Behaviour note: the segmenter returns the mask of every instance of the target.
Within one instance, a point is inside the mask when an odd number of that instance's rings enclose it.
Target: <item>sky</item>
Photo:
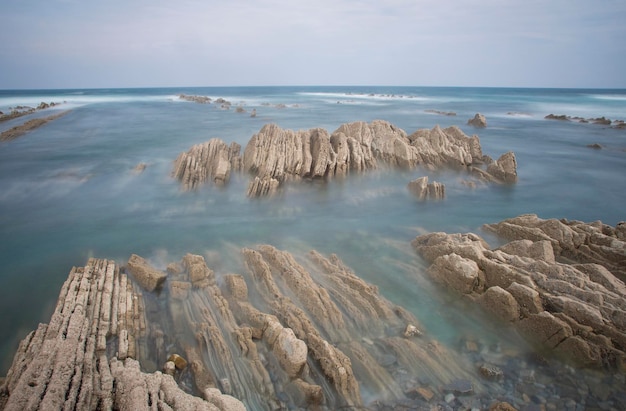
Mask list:
[[[0,4],[0,89],[293,85],[359,85],[626,88],[626,1],[618,0],[221,0],[110,0],[106,1],[72,0],[3,0]]]

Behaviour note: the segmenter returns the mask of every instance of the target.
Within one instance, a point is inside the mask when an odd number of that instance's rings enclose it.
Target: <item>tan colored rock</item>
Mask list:
[[[472,119],[468,120],[467,124],[470,125],[475,126],[473,127],[483,128],[487,126],[487,122],[485,116],[479,113],[477,113]]]
[[[519,307],[514,297],[507,291],[498,286],[489,287],[478,299],[478,303],[487,311],[496,316],[504,321],[512,322],[518,320],[520,315],[519,312]]]
[[[475,291],[480,285],[480,277],[478,265],[472,260],[460,256],[454,253],[441,256],[434,260],[427,272],[435,281],[463,294],[469,294]]]
[[[188,152],[179,155],[174,164],[173,176],[181,181],[185,190],[190,190],[195,189],[202,184],[206,182],[211,182],[219,186],[225,185],[229,182],[231,171],[241,171],[241,166],[240,147],[237,143],[233,143],[229,146],[221,140],[214,138],[207,142],[193,146]]]
[[[439,200],[445,198],[445,187],[442,183],[436,182],[428,183],[428,178],[429,177],[426,176],[413,180],[409,182],[407,187],[409,191],[421,200],[427,199],[427,198]]]
[[[498,158],[498,160],[490,164],[487,168],[487,173],[489,174],[498,180],[507,183],[513,183],[517,182],[517,163],[516,158],[513,152],[507,152]]]
[[[167,278],[167,274],[154,268],[143,258],[133,253],[129,259],[126,266],[128,270],[135,280],[139,284],[146,290],[151,292],[160,288]]]
[[[523,316],[527,316],[531,314],[537,314],[544,311],[542,302],[539,293],[534,289],[525,285],[514,282],[506,289],[516,300],[519,306],[520,314]]]
[[[308,353],[306,343],[295,336],[292,329],[283,327],[273,346],[273,351],[276,355],[281,365],[290,377],[294,377],[298,375],[306,362]]]

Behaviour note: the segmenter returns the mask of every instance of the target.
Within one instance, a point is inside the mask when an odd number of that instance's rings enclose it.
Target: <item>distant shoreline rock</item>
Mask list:
[[[60,113],[50,116],[43,118],[38,118],[29,120],[22,124],[0,133],[0,142],[5,142],[13,140],[25,134],[30,131],[39,127],[49,122],[57,119],[67,114],[70,111],[65,111]]]
[[[610,126],[611,128],[620,129],[626,129],[626,122],[623,120],[611,120],[603,116],[596,118],[585,118],[577,116],[559,115],[549,114],[543,118],[548,120],[569,121],[575,121],[579,123],[586,124],[590,124]]]
[[[27,106],[23,106],[19,105],[18,106],[9,108],[11,112],[7,114],[0,112],[0,122],[2,122],[10,120],[34,113],[38,111],[61,105],[63,103],[57,102],[53,102],[47,103],[42,101],[36,108]]]

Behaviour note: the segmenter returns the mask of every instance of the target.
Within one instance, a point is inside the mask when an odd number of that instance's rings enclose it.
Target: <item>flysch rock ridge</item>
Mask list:
[[[462,366],[464,359],[429,337],[412,314],[381,297],[376,287],[363,281],[336,256],[326,257],[315,251],[299,258],[268,245],[240,251],[242,273],[222,273],[218,279],[201,256],[189,254],[166,268],[167,277],[161,288],[151,292],[137,281],[128,266],[120,268],[113,261],[90,259],[86,266],[72,270],[62,289],[56,309],[48,325],[42,324],[21,342],[6,380],[0,388],[0,407],[8,410],[63,409],[171,409],[226,410],[335,409],[367,406],[363,393],[375,393],[376,400],[391,404],[407,401],[406,390],[414,375],[422,375],[428,386],[420,388],[434,394],[452,382],[464,378],[476,393],[484,391],[484,384]],[[133,255],[128,262],[144,264],[145,260]]]
[[[464,167],[476,178],[489,182],[512,183],[517,182],[517,164],[513,152],[505,153],[496,161],[487,156],[483,156],[478,136],[468,137],[457,127],[421,129],[409,135],[403,130],[386,121],[376,120],[370,123],[358,122],[343,124],[331,134],[323,128],[296,131],[284,129],[275,124],[266,124],[248,142],[241,157],[237,143],[228,145],[218,138],[192,147],[188,152],[180,154],[175,162],[172,175],[181,182],[185,190],[192,190],[204,183],[227,184],[232,172],[246,172],[251,178],[247,191],[248,197],[260,197],[275,194],[285,183],[307,179],[330,179],[386,166],[404,168],[424,167],[431,170],[443,167]]]

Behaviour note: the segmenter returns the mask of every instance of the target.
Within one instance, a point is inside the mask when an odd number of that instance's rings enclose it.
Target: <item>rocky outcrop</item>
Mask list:
[[[410,135],[386,121],[376,120],[371,123],[359,122],[344,124],[331,134],[320,128],[296,131],[283,129],[274,124],[267,124],[251,138],[244,150],[241,169],[252,177],[247,190],[250,197],[258,197],[273,194],[284,184],[294,181],[321,179],[325,180],[382,167],[395,167],[408,169],[420,166],[430,169],[446,166],[453,167],[465,167],[480,179],[493,182],[513,182],[516,178],[516,163],[513,153],[509,153],[494,161],[483,155],[478,136],[467,137],[457,126],[444,129],[437,126],[431,130],[419,130]],[[192,189],[209,178],[204,176],[218,176],[216,182],[223,185],[227,180],[225,169],[236,171],[239,160],[238,151],[228,149],[224,143],[212,140],[213,148],[195,146],[187,153],[181,154],[175,164],[174,176],[180,180],[186,189]],[[216,162],[222,164],[221,173],[208,172],[217,167]]]
[[[578,116],[548,114],[548,115],[543,118],[550,120],[569,121],[574,121],[580,123],[586,124],[588,123],[598,125],[611,126],[611,128],[620,129],[626,128],[626,123],[622,120],[612,120],[603,116],[595,118],[586,118]]]
[[[0,142],[10,141],[15,139],[25,134],[30,131],[48,123],[61,117],[68,113],[68,110],[54,115],[42,118],[38,118],[26,121],[25,123],[11,128],[7,130],[0,133]]]
[[[191,409],[241,411],[245,409],[242,403],[217,391],[205,400],[185,392],[172,377],[159,372],[147,373],[142,371],[136,358],[148,358],[150,327],[147,320],[144,296],[119,269],[113,261],[90,259],[86,266],[72,269],[61,291],[57,305],[49,324],[41,324],[21,342],[5,381],[0,388],[0,408],[7,410],[64,409],[116,409],[125,410],[148,409]]]
[[[479,395],[485,388],[481,381],[461,367],[462,360],[431,338],[412,314],[384,299],[375,287],[363,281],[334,255],[326,257],[315,251],[299,258],[265,244],[254,249],[243,249],[241,255],[242,274],[223,273],[217,278],[202,256],[187,254],[178,262],[168,266],[166,280],[160,292],[146,291],[112,261],[91,259],[86,267],[73,269],[62,290],[57,307],[48,325],[42,324],[21,343],[11,368],[0,389],[0,408],[9,410],[24,409],[186,409],[220,410],[334,409],[369,407],[366,401],[392,406],[418,400],[406,398],[406,385],[441,401],[445,387],[460,379]],[[141,265],[143,269],[157,271],[137,255],[126,267]],[[423,380],[422,384],[413,379],[416,374]]]
[[[193,102],[201,104],[210,104],[212,100],[211,98],[207,96],[193,95],[179,94],[178,97],[182,100]]]
[[[471,125],[478,128],[483,128],[487,127],[487,122],[485,116],[479,113],[477,113],[473,118],[468,120],[466,124]]]
[[[427,271],[434,281],[474,301],[500,320],[512,323],[528,340],[553,350],[559,355],[585,366],[599,367],[626,370],[626,285],[618,277],[623,277],[626,260],[626,243],[620,233],[622,224],[615,228],[601,224],[539,219],[536,215],[525,215],[488,226],[485,227],[511,242],[492,250],[483,239],[474,234],[456,234],[434,233],[419,236],[411,244],[431,264]]]
[[[134,253],[129,259],[127,263],[127,269],[137,283],[146,290],[151,292],[161,288],[166,279],[167,274],[154,268],[144,259]]]
[[[231,172],[236,172],[241,170],[240,144],[233,143],[229,146],[220,139],[211,139],[210,141],[193,146],[189,151],[179,155],[174,164],[173,176],[181,181],[185,190],[191,190],[196,188],[206,182],[211,182],[219,186],[227,184],[230,178]]]
[[[410,192],[414,195],[421,200],[430,199],[440,200],[445,198],[445,187],[442,183],[436,182],[428,183],[428,178],[429,177],[425,176],[409,182],[407,187]]]

